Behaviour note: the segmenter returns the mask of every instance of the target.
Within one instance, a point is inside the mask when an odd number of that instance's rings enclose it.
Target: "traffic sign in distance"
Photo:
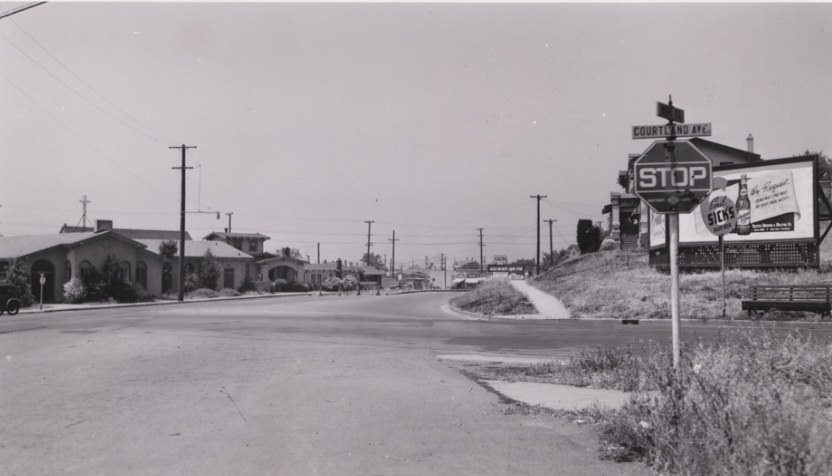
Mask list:
[[[710,159],[690,142],[660,141],[654,142],[634,164],[635,193],[658,213],[689,213],[712,191],[712,167]]]
[[[691,123],[693,124],[640,125],[632,126],[632,139],[657,139],[666,138],[671,136],[680,137],[702,137],[711,135],[711,123]]]
[[[668,104],[657,102],[657,116],[668,120],[680,123],[684,123],[684,110]]]
[[[724,235],[730,233],[735,229],[737,222],[737,213],[734,202],[726,196],[721,195],[704,201],[700,207],[702,218],[705,224],[711,233],[717,236]]]

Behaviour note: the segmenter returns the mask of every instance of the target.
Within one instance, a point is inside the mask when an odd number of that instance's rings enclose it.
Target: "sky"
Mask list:
[[[651,143],[632,139],[630,125],[663,123],[655,114],[656,102],[671,98],[691,122],[711,122],[714,134],[708,139],[744,150],[749,132],[755,137],[755,149],[765,160],[832,148],[832,4],[497,4],[49,3],[0,20],[0,233],[6,236],[56,233],[63,224],[78,225],[82,216],[81,197],[88,196],[88,219],[112,219],[116,227],[179,229],[180,177],[181,152],[168,147],[188,144],[187,203],[187,219],[187,229],[196,239],[227,227],[231,211],[232,231],[268,234],[267,251],[290,245],[316,261],[319,242],[321,260],[358,261],[366,251],[368,220],[372,222],[372,251],[391,259],[394,229],[397,263],[438,262],[442,252],[450,262],[479,257],[479,228],[483,228],[486,262],[499,253],[512,260],[536,256],[536,194],[548,196],[540,202],[541,219],[555,219],[553,238],[555,250],[574,244],[578,218],[599,220],[630,153],[642,153]],[[549,250],[548,224],[541,224],[541,252]],[[2,12],[22,3],[0,3]]]

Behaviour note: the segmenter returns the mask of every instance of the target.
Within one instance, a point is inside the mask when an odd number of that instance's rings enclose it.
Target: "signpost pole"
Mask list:
[[[678,257],[679,239],[679,222],[677,213],[670,213],[669,218],[670,242],[670,262],[671,284],[671,307],[672,329],[672,341],[673,363],[674,369],[678,370],[680,361],[680,322],[679,283]]]
[[[725,266],[725,258],[724,237],[720,234],[718,238],[719,242],[720,254],[721,276],[722,280],[722,319],[725,319],[726,315],[726,289]]]
[[[45,282],[45,275],[44,273],[40,273],[39,279],[40,289],[40,310],[42,313],[43,307],[43,289]]]

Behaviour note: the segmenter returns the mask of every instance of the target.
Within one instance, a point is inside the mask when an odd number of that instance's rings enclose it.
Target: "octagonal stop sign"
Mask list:
[[[682,141],[661,141],[654,142],[634,164],[635,194],[643,200],[657,213],[689,213],[712,191],[712,165],[710,159],[690,142]]]

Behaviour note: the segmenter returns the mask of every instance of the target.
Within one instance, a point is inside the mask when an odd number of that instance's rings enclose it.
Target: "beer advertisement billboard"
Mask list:
[[[814,161],[809,158],[797,158],[762,162],[750,164],[714,167],[713,177],[721,177],[727,181],[727,188],[712,191],[706,202],[718,196],[725,196],[737,204],[737,210],[741,217],[750,215],[750,228],[745,228],[725,235],[725,243],[736,242],[795,240],[816,240],[816,226],[817,220]],[[704,243],[715,242],[719,239],[707,229],[706,218],[697,207],[693,213],[679,215],[680,243]],[[651,248],[665,245],[664,216],[650,213],[650,244]],[[743,188],[746,199],[740,200]]]

